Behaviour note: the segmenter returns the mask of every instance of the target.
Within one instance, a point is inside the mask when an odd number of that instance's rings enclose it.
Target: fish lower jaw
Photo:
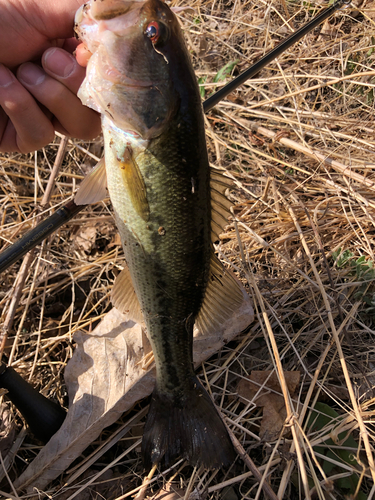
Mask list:
[[[108,116],[106,114],[102,114],[102,127],[108,136],[109,142],[111,138],[111,134],[115,134],[121,137],[123,141],[130,141],[132,144],[132,147],[138,147],[141,149],[145,149],[149,142],[147,139],[143,139],[141,135],[137,131],[125,127],[121,128]],[[137,144],[131,142],[136,140]]]

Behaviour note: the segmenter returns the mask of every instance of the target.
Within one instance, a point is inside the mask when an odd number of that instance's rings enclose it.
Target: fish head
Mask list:
[[[181,100],[179,79],[184,76],[178,74],[181,67],[181,59],[189,59],[177,18],[165,3],[160,0],[137,1],[115,0],[92,0],[80,8],[76,15],[76,33],[92,54],[87,69],[86,77],[78,94],[83,103],[96,110],[111,120],[119,129],[134,133],[145,139],[150,139],[158,136],[165,130],[171,118],[178,110]]]

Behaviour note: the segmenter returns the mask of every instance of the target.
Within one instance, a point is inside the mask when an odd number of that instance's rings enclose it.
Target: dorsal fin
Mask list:
[[[228,223],[228,217],[230,214],[230,208],[232,204],[225,195],[225,191],[232,186],[232,180],[229,178],[224,176],[220,171],[215,168],[211,167],[210,170],[211,205],[211,234],[212,232],[211,241],[213,242],[218,240],[220,234]]]
[[[137,323],[143,323],[144,321],[142,314],[140,305],[133,285],[128,267],[125,267],[117,277],[113,286],[111,296],[111,301],[114,307],[115,307],[121,312],[128,315],[129,319],[134,321]]]
[[[75,204],[79,206],[80,205],[92,204],[102,200],[108,196],[107,189],[107,180],[104,156],[89,174],[85,177],[81,183],[74,199]]]
[[[240,283],[229,270],[225,269],[213,252],[211,256],[209,278],[208,283],[201,308],[196,318],[196,326],[202,335],[207,335],[220,328],[224,322],[230,318],[243,301],[243,291]]]

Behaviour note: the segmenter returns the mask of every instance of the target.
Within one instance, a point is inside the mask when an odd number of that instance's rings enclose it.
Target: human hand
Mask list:
[[[74,13],[83,0],[65,0],[51,2],[43,0],[22,0],[22,8],[15,9],[16,1],[0,0],[0,64],[0,91],[0,151],[9,151],[29,152],[48,144],[53,138],[55,129],[59,132],[86,140],[93,138],[100,133],[100,118],[94,111],[82,105],[76,95],[79,87],[85,75],[85,70],[79,66],[71,53],[78,43],[64,39],[72,35]],[[35,59],[42,64],[27,62],[19,67],[15,76],[4,64],[14,69],[18,64]]]

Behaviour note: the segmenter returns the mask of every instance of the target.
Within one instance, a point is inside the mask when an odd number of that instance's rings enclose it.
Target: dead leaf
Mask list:
[[[5,458],[13,443],[15,436],[15,431],[16,427],[14,422],[14,418],[10,408],[9,404],[3,403],[0,406],[0,452],[3,458]]]
[[[64,472],[67,468],[100,434],[103,429],[113,423],[126,411],[133,407],[137,401],[151,394],[155,381],[154,369],[143,370],[141,360],[152,350],[141,325],[128,320],[126,315],[113,308],[91,333],[79,332],[75,335],[77,347],[65,370],[65,377],[70,403],[66,419],[60,429],[51,439],[15,483],[16,487],[33,491],[35,487],[43,491],[51,481]],[[210,357],[249,325],[253,319],[253,311],[248,296],[244,290],[244,301],[229,320],[223,324],[221,330],[208,336],[201,335],[195,327],[194,336],[194,358],[196,366]]]
[[[74,239],[76,245],[81,249],[87,253],[90,253],[93,248],[95,244],[96,237],[97,231],[95,226],[88,226],[84,225],[77,233]]]
[[[242,379],[237,386],[237,391],[240,398],[245,399],[246,403],[253,401],[259,407],[263,407],[263,414],[259,434],[261,438],[270,441],[278,438],[284,424],[287,415],[283,396],[277,375],[274,371],[252,371],[249,379]],[[289,392],[292,398],[300,382],[300,372],[296,371],[286,371],[284,375]]]
[[[328,19],[323,23],[318,39],[318,41],[323,41],[328,39],[326,38],[332,38],[337,37],[338,34],[341,27],[343,23],[342,22],[337,24],[331,24],[330,20]]]
[[[111,241],[108,245],[108,249],[110,249],[116,246],[120,247],[122,243],[121,242],[121,238],[118,232],[115,232],[113,236],[112,237]]]
[[[238,500],[238,496],[234,487],[232,486],[228,486],[222,489],[221,496],[222,500]]]

